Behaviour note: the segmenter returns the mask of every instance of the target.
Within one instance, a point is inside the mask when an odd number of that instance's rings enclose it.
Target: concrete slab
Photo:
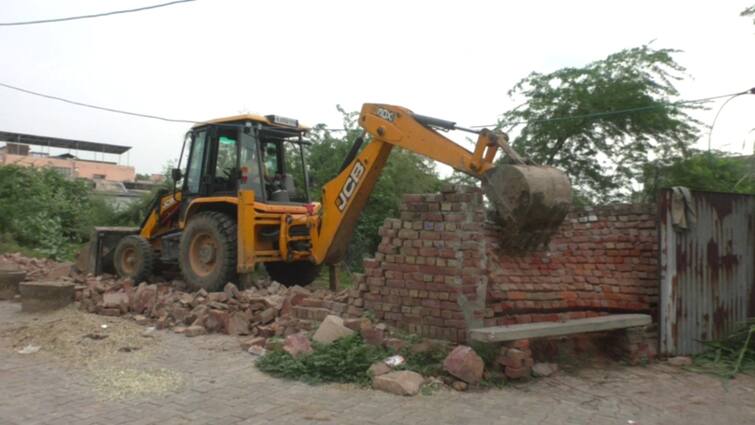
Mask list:
[[[480,328],[470,330],[470,338],[475,341],[488,342],[499,342],[523,339],[558,336],[582,333],[596,332],[637,327],[649,325],[653,320],[649,315],[641,314],[620,314],[557,322],[543,322],[491,327]]]

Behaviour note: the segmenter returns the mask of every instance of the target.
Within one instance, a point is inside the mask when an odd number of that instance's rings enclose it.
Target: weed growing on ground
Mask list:
[[[713,374],[726,378],[734,378],[740,371],[745,373],[755,371],[755,317],[737,326],[726,338],[716,341],[705,342],[706,350],[694,358],[694,364],[688,368],[689,370]]]
[[[261,370],[274,376],[302,381],[313,384],[327,382],[369,384],[370,378],[367,374],[367,370],[373,363],[385,359],[390,353],[383,348],[365,344],[360,335],[356,334],[335,341],[326,345],[313,342],[313,353],[296,359],[282,350],[275,350],[260,358],[257,362],[257,367]]]

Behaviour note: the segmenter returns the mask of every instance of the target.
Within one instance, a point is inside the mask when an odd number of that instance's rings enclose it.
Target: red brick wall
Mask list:
[[[438,194],[405,195],[400,218],[388,219],[380,229],[382,240],[375,258],[364,260],[365,272],[353,294],[352,304],[373,312],[378,319],[420,335],[460,342],[465,341],[468,328],[473,327],[575,318],[615,312],[649,312],[655,315],[658,295],[656,226],[652,208],[641,205],[616,205],[586,210],[573,210],[547,249],[521,256],[506,255],[498,249],[499,234],[494,226],[486,224],[482,196],[478,189],[455,187]]]

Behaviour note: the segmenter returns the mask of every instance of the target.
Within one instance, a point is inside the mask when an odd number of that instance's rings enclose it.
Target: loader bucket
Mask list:
[[[484,174],[482,180],[483,191],[497,212],[497,221],[502,229],[502,248],[513,253],[530,251],[547,244],[565,218],[571,204],[571,184],[565,173],[553,167],[528,165],[499,165]]]
[[[97,275],[105,273],[115,274],[113,262],[113,254],[118,243],[123,237],[138,233],[139,228],[135,227],[95,227],[89,242],[78,252],[75,266],[81,273]]]

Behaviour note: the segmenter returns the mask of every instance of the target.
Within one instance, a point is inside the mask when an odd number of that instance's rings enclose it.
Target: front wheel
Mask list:
[[[210,211],[199,213],[189,219],[189,223],[183,232],[181,237],[179,253],[179,264],[183,275],[187,283],[194,288],[203,288],[208,291],[216,291],[221,289],[227,282],[236,280],[237,251],[237,226],[233,219],[222,213]]]
[[[114,252],[113,259],[113,264],[118,276],[129,278],[136,284],[143,282],[152,274],[154,266],[154,252],[149,242],[137,235],[130,235],[121,239],[118,243]]]
[[[264,263],[267,272],[272,279],[287,287],[296,286],[294,285],[306,286],[313,282],[320,273],[321,266],[308,261],[298,261],[296,262],[270,262]]]

